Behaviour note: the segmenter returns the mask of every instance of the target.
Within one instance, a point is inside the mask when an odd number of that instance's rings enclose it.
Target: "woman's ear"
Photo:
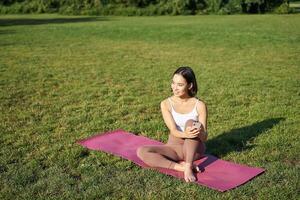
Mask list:
[[[192,84],[191,82],[188,88],[190,90],[191,90],[193,86],[193,82]]]

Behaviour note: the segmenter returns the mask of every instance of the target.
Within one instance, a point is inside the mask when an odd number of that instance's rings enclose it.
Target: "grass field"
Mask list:
[[[300,161],[299,155],[300,91],[300,15],[245,15],[223,16],[135,17],[67,17],[56,15],[12,15],[0,17],[0,94],[1,104],[0,117],[1,143],[0,160],[0,199],[267,199],[299,199]],[[225,160],[247,165],[265,168],[267,172],[237,189],[222,193],[194,184],[187,184],[177,179],[160,174],[153,170],[142,169],[126,160],[101,152],[86,150],[75,142],[97,133],[121,128],[131,132],[165,142],[169,133],[163,122],[159,108],[160,101],[171,95],[170,90],[171,73],[180,65],[190,65],[196,73],[200,90],[198,96],[207,103],[209,112],[208,125],[209,133],[208,152]]]

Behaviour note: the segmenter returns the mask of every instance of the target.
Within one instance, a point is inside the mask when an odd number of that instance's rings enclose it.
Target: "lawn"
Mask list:
[[[0,15],[0,145],[0,199],[299,199],[300,161],[299,127],[300,119],[300,15],[286,15],[181,16],[143,17],[89,17],[49,15]],[[166,142],[168,131],[163,122],[159,108],[160,101],[171,95],[170,88],[171,74],[180,65],[190,65],[195,71],[199,87],[198,97],[207,103],[209,114],[208,122],[209,138],[207,143],[208,153],[215,155],[222,159],[250,166],[265,168],[266,172],[241,187],[222,193],[194,184],[187,184],[180,180],[161,174],[149,169],[143,169],[126,160],[98,151],[90,151],[78,145],[76,141],[98,133],[121,128],[135,134]]]

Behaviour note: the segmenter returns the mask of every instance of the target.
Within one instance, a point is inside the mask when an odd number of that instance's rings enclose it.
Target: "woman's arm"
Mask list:
[[[178,130],[177,131],[176,125],[171,113],[168,108],[166,104],[167,104],[167,101],[165,100],[161,102],[160,107],[161,105],[161,110],[164,121],[166,125],[169,129],[171,134],[176,137],[181,138],[193,138],[198,136],[198,132],[196,131],[190,131],[188,135],[186,132],[182,132]]]
[[[208,134],[207,133],[207,108],[204,102],[203,102],[199,100],[199,102],[197,106],[197,111],[199,115],[198,117],[198,121],[202,124],[200,131],[199,137],[203,142],[207,141]]]

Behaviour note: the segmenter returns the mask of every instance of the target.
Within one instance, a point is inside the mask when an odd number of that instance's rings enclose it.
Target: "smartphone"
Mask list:
[[[198,121],[194,121],[192,125],[192,127],[199,129],[200,129],[202,124]]]

